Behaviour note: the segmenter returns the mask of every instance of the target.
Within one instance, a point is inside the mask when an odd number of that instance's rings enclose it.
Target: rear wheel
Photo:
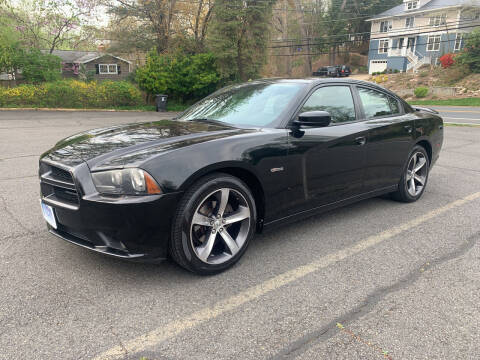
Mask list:
[[[427,184],[430,164],[428,155],[425,149],[422,146],[416,145],[409,156],[407,164],[403,172],[402,178],[401,178],[397,192],[393,193],[392,196],[395,200],[405,202],[414,202],[421,198],[425,190]]]
[[[218,273],[227,269],[237,262],[244,253],[255,231],[256,219],[255,201],[248,187],[239,179],[226,174],[216,173],[201,179],[186,192],[180,204],[174,220],[170,245],[170,252],[174,260],[183,267],[195,273],[206,275]]]

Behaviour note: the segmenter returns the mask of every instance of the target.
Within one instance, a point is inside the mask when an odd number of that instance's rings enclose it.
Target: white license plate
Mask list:
[[[50,206],[47,205],[42,202],[41,201],[41,205],[43,216],[46,222],[50,225],[55,229],[57,229],[57,225],[55,216],[54,209]]]

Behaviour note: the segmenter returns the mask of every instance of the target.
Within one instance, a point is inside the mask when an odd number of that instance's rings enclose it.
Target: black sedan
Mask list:
[[[439,156],[443,140],[443,121],[433,110],[413,108],[394,94],[374,84],[351,80],[322,79],[276,80],[255,81],[222,89],[194,105],[176,119],[91,130],[60,141],[40,158],[41,200],[43,213],[51,233],[73,243],[98,252],[132,260],[155,261],[170,257],[186,269],[202,274],[214,274],[229,268],[240,259],[256,232],[368,198],[388,194],[398,201],[414,202],[424,194],[430,169]]]

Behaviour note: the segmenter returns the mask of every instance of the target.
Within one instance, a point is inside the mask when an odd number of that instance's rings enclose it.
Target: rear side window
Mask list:
[[[332,118],[332,123],[340,123],[354,121],[356,120],[355,108],[351,91],[350,86],[327,86],[320,88],[313,93],[304,105],[301,112],[316,111],[325,111],[329,112]]]
[[[393,97],[378,91],[371,89],[359,88],[359,95],[362,102],[366,118],[368,119],[378,117],[400,114],[400,107],[398,101]]]

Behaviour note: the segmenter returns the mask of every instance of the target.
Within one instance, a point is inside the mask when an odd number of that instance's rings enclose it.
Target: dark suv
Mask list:
[[[345,65],[337,65],[336,67],[338,72],[338,76],[343,77],[348,77],[351,75],[351,71],[349,67]]]
[[[338,68],[335,66],[326,66],[328,67],[323,67],[319,68],[316,72],[313,72],[313,76],[333,77],[338,77],[339,75]]]

